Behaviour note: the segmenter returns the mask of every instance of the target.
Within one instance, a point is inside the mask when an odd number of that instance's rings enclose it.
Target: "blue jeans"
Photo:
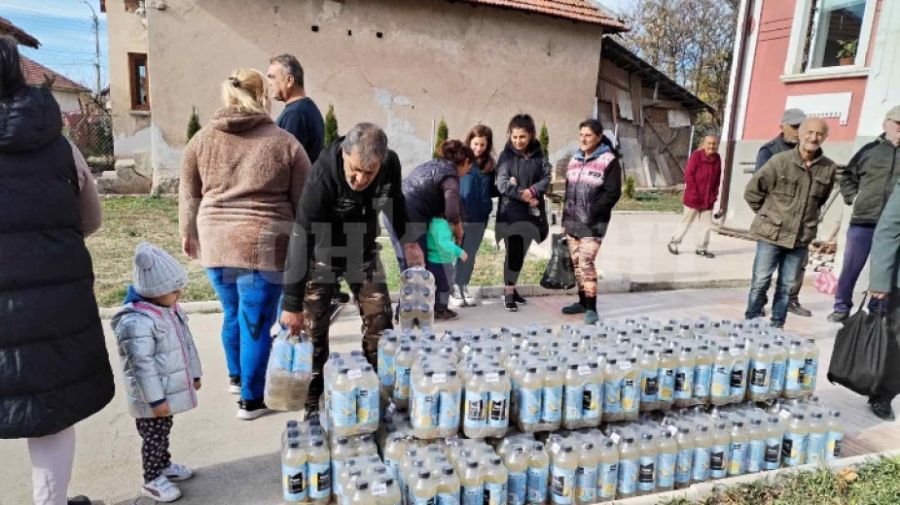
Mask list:
[[[853,306],[852,298],[856,283],[868,259],[872,247],[875,225],[868,226],[850,225],[847,231],[846,240],[846,249],[835,297],[834,312],[849,313]]]
[[[748,320],[759,317],[766,303],[766,294],[771,284],[773,274],[778,271],[778,281],[773,299],[772,316],[771,322],[776,326],[783,326],[786,320],[790,293],[796,281],[797,273],[803,266],[808,250],[806,245],[791,249],[773,245],[760,241],[758,243],[754,262],[752,280],[747,309],[745,316]]]
[[[208,268],[207,273],[219,297],[224,313],[222,336],[229,376],[241,377],[241,400],[261,400],[264,396],[265,374],[272,343],[271,330],[277,319],[280,298],[282,293],[282,273],[233,268]]]
[[[469,285],[474,269],[475,263],[475,259],[483,239],[487,227],[487,223],[464,223],[464,235],[462,247],[469,257],[467,263],[459,259],[456,264],[455,284],[459,286],[465,286]]]

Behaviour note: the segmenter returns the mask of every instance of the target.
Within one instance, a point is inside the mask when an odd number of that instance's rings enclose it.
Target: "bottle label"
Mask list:
[[[535,467],[529,466],[527,470],[527,503],[545,503],[548,495],[549,475],[549,467]]]
[[[293,373],[297,373],[312,372],[312,359],[313,349],[311,343],[305,339],[301,339],[298,343],[293,346],[293,357],[291,369]]]
[[[657,471],[657,485],[662,489],[671,489],[674,485],[678,464],[678,455],[675,453],[664,453],[660,452],[658,456]]]
[[[618,495],[623,496],[629,496],[635,494],[637,489],[638,469],[638,464],[636,459],[634,460],[621,460],[619,463],[618,490]]]
[[[826,442],[826,433],[818,433],[810,432],[807,438],[807,448],[805,462],[807,464],[817,464],[823,461],[824,457]]]
[[[447,379],[447,375],[443,373],[437,373],[432,376],[432,383],[435,384],[442,384],[446,383]]]
[[[485,374],[485,381],[488,383],[498,383],[500,379],[499,378],[499,374],[495,372],[491,373]]]
[[[309,498],[315,501],[324,499],[330,497],[332,485],[331,474],[331,467],[330,462],[326,463],[316,463],[310,462],[308,465],[309,483],[308,487],[309,491]]]
[[[438,493],[436,501],[437,505],[460,505],[460,500],[459,493]]]
[[[745,452],[746,448],[745,444],[741,442],[731,442],[729,449],[729,463],[728,474],[732,476],[738,476],[743,475],[746,471],[746,456]]]
[[[750,379],[749,386],[751,391],[755,394],[764,394],[768,393],[770,385],[769,386],[771,364],[767,362],[760,362],[753,360],[751,360]]]
[[[484,487],[484,505],[507,505],[508,494],[506,481],[501,483],[485,482]]]
[[[582,365],[578,367],[578,374],[583,376],[584,375],[588,375],[591,373],[591,369],[588,365]]]
[[[462,486],[462,505],[484,505],[484,486]]]
[[[562,386],[556,386],[552,387],[542,387],[543,399],[543,403],[541,413],[541,421],[551,423],[560,421],[562,417]]]
[[[290,502],[296,502],[305,501],[308,496],[307,480],[306,473],[307,469],[306,465],[298,466],[282,465],[283,495],[284,500]]]
[[[826,434],[826,447],[825,458],[827,462],[841,457],[842,441],[843,441],[844,433],[839,431],[828,431]]]
[[[675,481],[680,484],[685,484],[690,482],[694,456],[693,449],[679,449],[676,453],[676,458]]]
[[[805,358],[804,371],[802,386],[804,390],[810,390],[815,389],[818,365],[818,360],[814,358]]]
[[[784,388],[786,364],[786,361],[776,360],[772,364],[770,380],[770,392],[774,392],[780,394],[782,389]]]
[[[377,482],[372,484],[371,489],[372,495],[377,497],[378,496],[387,496],[387,485],[383,482]]]
[[[439,408],[439,396],[427,394],[414,390],[412,404],[410,410],[410,420],[413,428],[419,430],[432,428],[438,426]]]
[[[582,409],[584,392],[584,388],[581,386],[576,386],[566,385],[564,388],[564,419],[571,421],[580,420],[582,416]]]
[[[508,505],[524,505],[525,503],[527,492],[527,471],[520,472],[508,472]]]
[[[756,473],[762,470],[766,450],[765,441],[761,439],[750,440],[748,444],[746,463],[746,469],[747,473]]]
[[[802,389],[802,386],[805,379],[805,360],[801,359],[789,359],[787,365],[784,390],[789,391],[798,391]]]
[[[399,468],[400,462],[396,460],[391,458],[385,457],[383,462],[388,469],[395,482],[400,483],[399,474]]]
[[[641,402],[650,404],[656,402],[659,391],[659,387],[658,370],[650,371],[652,370],[642,370],[641,383]]]
[[[725,365],[720,365],[716,364],[713,369],[711,393],[711,398],[727,398],[730,394],[730,390],[731,368]]]
[[[289,371],[292,371],[293,361],[293,346],[290,341],[284,338],[276,338],[272,346],[271,353],[274,357],[274,366],[278,369]]]
[[[576,471],[575,486],[575,500],[582,503],[595,503],[597,495],[598,471],[598,466],[586,466],[588,467],[579,466]]]
[[[723,445],[713,445],[710,450],[710,477],[714,479],[724,478],[727,473],[727,459],[728,447]]]
[[[744,396],[746,387],[743,364],[741,363],[736,363],[731,371],[730,388],[730,396]]]
[[[488,426],[494,428],[507,428],[509,424],[509,392],[491,391],[489,394],[489,411]]]
[[[601,384],[592,383],[590,384],[586,384],[583,391],[582,406],[582,414],[584,419],[598,419],[601,417],[602,395],[602,388]]]
[[[603,412],[610,414],[615,414],[621,412],[621,380],[609,380],[604,383],[604,389]]]
[[[645,492],[652,492],[655,490],[656,480],[656,458],[654,457],[641,456],[638,460],[638,482],[637,486],[640,491]]]
[[[797,466],[802,463],[804,455],[804,445],[806,437],[786,431],[784,434],[782,449],[782,457],[783,461],[786,466]]]
[[[357,402],[356,389],[349,391],[331,391],[332,417],[332,421],[335,427],[349,427],[355,425],[357,421]]]
[[[439,393],[439,420],[438,424],[441,429],[451,430],[459,428],[459,421],[461,397],[461,392],[452,392],[444,390]]]
[[[436,496],[420,497],[410,493],[409,499],[412,505],[435,505],[436,500]]]
[[[522,424],[529,425],[533,425],[539,423],[542,407],[542,389],[531,389],[519,388],[519,397],[520,401],[518,407],[519,420]]]
[[[710,389],[712,369],[711,365],[705,364],[700,364],[695,367],[694,374],[693,396],[696,398],[707,398],[710,394]]]
[[[615,498],[618,478],[618,463],[601,463],[599,466],[598,496],[602,499],[611,499]]]
[[[621,410],[626,413],[631,412],[638,412],[640,404],[639,401],[640,398],[637,384],[634,378],[627,377],[622,380],[621,395]]]
[[[465,394],[465,412],[464,427],[469,428],[483,428],[486,424],[486,414],[484,402],[484,398],[481,393],[467,390]]]
[[[357,380],[361,378],[362,376],[362,370],[360,369],[354,369],[349,371],[348,376],[349,380]]]
[[[674,369],[661,367],[658,374],[659,384],[658,401],[663,402],[672,402],[676,383],[675,382],[675,373]]]
[[[402,400],[408,400],[410,396],[411,377],[410,376],[410,367],[399,365],[395,365],[395,373],[396,371],[395,381],[394,398]]]
[[[380,394],[378,388],[372,389],[360,388],[358,393],[357,406],[357,419],[359,423],[365,425],[378,423],[380,408]]]
[[[681,400],[690,399],[693,392],[693,376],[694,374],[693,367],[684,367],[680,366],[676,369],[675,384],[675,398]]]
[[[782,447],[782,439],[778,438],[773,438],[767,437],[764,442],[765,447],[764,458],[762,465],[762,469],[767,471],[772,470],[780,468]]]
[[[553,503],[565,505],[572,503],[573,494],[575,482],[575,470],[568,470],[551,464],[550,477],[550,490]]]
[[[705,447],[696,447],[694,450],[694,459],[692,465],[692,481],[697,482],[704,482],[708,480],[710,475],[710,449]]]

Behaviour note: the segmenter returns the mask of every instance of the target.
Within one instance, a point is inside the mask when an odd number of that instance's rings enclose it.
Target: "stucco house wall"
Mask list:
[[[451,138],[462,138],[470,127],[480,121],[494,128],[497,151],[503,147],[507,122],[517,112],[531,112],[539,126],[545,121],[551,136],[551,152],[559,156],[577,144],[577,124],[593,112],[603,27],[517,11],[435,0],[344,0],[222,2],[207,0],[167,0],[165,11],[148,7],[152,158],[156,184],[168,190],[179,169],[188,120],[193,107],[198,107],[203,125],[220,105],[220,83],[237,67],[253,67],[265,72],[270,56],[289,51],[298,56],[306,72],[306,90],[324,113],[329,103],[334,104],[342,133],[357,122],[372,121],[384,127],[407,172],[431,155],[432,123],[446,117]],[[118,87],[113,89],[114,103],[128,96]],[[115,81],[123,81],[119,68],[110,68]],[[280,113],[281,104],[274,104],[273,115]]]
[[[124,0],[106,0],[106,11],[108,27],[109,51],[110,99],[114,133],[115,151],[117,157],[131,157],[138,151],[150,151],[150,111],[132,111],[131,106],[130,76],[128,65],[128,53],[149,54],[149,44],[148,29],[143,25],[141,17],[134,13],[126,11]],[[165,75],[161,71],[161,78]]]
[[[80,98],[81,92],[77,90],[53,88],[51,88],[51,92],[58,103],[62,113],[79,112],[81,111],[81,105]]]

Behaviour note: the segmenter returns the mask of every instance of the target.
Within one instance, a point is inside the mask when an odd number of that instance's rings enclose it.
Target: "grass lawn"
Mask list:
[[[645,211],[660,212],[683,213],[683,193],[663,193],[635,192],[635,199],[630,199],[623,196],[614,209],[617,211]]]
[[[143,241],[150,242],[164,249],[180,261],[189,272],[189,283],[185,291],[184,301],[204,301],[218,299],[215,292],[199,262],[190,261],[181,251],[181,244],[178,229],[178,202],[176,198],[127,197],[102,199],[104,221],[102,229],[86,241],[94,262],[95,289],[99,307],[113,307],[120,304],[125,295],[127,285],[131,283],[133,272],[133,255],[137,244]],[[476,286],[493,286],[502,284],[504,253],[495,249],[492,242],[484,241],[476,259],[476,266],[471,285]],[[383,238],[382,260],[384,264],[390,289],[395,291],[399,285],[399,270],[388,239]],[[538,284],[543,273],[546,262],[530,258],[526,260],[519,284]]]
[[[663,505],[868,505],[886,505],[900,503],[900,458],[882,458],[871,460],[857,467],[849,467],[835,474],[825,468],[793,474],[783,474],[771,481],[759,481],[720,490],[704,500],[697,502],[681,499],[667,502]]]

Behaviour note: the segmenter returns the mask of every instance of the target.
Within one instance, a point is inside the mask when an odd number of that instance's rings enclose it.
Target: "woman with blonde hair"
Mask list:
[[[269,115],[270,105],[265,77],[256,69],[238,69],[222,83],[223,105],[186,146],[180,181],[180,228],[184,253],[194,260],[199,258],[215,288],[224,310],[222,337],[230,379],[230,393],[240,394],[238,417],[245,420],[255,419],[269,412],[263,402],[265,371],[271,344],[269,332],[276,320],[290,232],[310,164],[308,156],[298,141],[289,133],[277,127]]]

